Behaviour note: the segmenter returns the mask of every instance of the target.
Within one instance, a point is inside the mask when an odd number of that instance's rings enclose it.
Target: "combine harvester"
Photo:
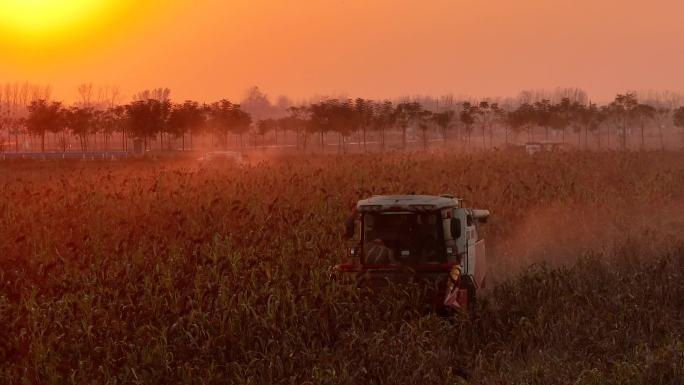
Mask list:
[[[487,268],[485,249],[485,240],[481,238],[480,224],[486,223],[490,211],[462,207],[462,200],[449,195],[434,196],[420,195],[394,195],[390,196],[375,196],[358,202],[353,216],[346,223],[346,237],[354,241],[350,252],[354,262],[334,266],[334,271],[343,276],[352,277],[362,283],[376,287],[388,282],[416,282],[426,284],[431,288],[429,299],[432,310],[440,313],[456,310],[468,311],[473,308],[478,288],[484,287]]]

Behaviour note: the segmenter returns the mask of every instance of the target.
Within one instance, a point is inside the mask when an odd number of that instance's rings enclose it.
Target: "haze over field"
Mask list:
[[[215,100],[222,98],[239,99],[248,87],[256,84],[273,95],[285,94],[297,99],[318,95],[344,94],[374,98],[394,97],[411,94],[494,96],[516,95],[521,89],[580,87],[595,101],[610,101],[616,92],[635,89],[684,90],[684,51],[681,1],[583,0],[571,2],[556,0],[434,0],[418,2],[403,0],[293,0],[287,1],[265,0],[132,1],[94,0],[0,0],[0,80],[52,84],[55,98],[71,101],[77,99],[76,85],[86,82],[120,86],[126,99],[140,90],[161,86],[172,88],[174,99]]]
[[[684,0],[0,0],[0,384],[496,384],[639,384],[682,385],[684,366],[684,49]]]

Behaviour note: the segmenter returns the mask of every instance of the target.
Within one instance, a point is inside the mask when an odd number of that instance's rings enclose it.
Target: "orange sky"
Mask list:
[[[77,20],[64,19],[59,26],[49,19],[56,6],[96,0],[33,0],[38,17],[32,20],[33,11],[12,11],[8,4],[19,0],[0,0],[0,82],[21,80],[53,85],[55,98],[75,99],[77,85],[84,82],[121,87],[126,102],[135,91],[161,86],[170,87],[175,100],[190,98],[205,101],[226,97],[238,100],[250,85],[257,85],[271,95],[287,94],[297,99],[318,95],[344,94],[377,98],[414,94],[513,95],[526,88],[582,87],[596,100],[607,100],[617,91],[648,89],[684,91],[684,3],[680,0],[422,0],[98,0],[106,5]],[[48,24],[44,29],[15,26],[8,12],[21,12],[27,23]]]

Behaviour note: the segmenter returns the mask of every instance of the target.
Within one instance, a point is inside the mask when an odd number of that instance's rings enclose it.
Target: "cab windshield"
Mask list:
[[[382,212],[378,213],[365,213],[363,217],[363,251],[365,264],[398,264],[443,263],[447,261],[444,250],[443,234],[440,214],[436,212],[421,213],[405,212]]]

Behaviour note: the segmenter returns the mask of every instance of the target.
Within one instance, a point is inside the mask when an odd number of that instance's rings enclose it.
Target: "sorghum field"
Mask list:
[[[684,153],[660,152],[547,153],[532,157],[500,152],[465,155],[443,153],[288,157],[276,158],[240,168],[224,164],[202,165],[189,161],[133,161],[126,163],[0,163],[0,383],[11,384],[383,384],[682,384],[684,372]],[[493,214],[486,229],[492,279],[473,316],[445,319],[424,311],[416,288],[402,286],[373,297],[350,284],[329,279],[329,267],[346,259],[346,242],[342,239],[343,223],[356,200],[374,194],[410,192],[436,194],[450,192]]]

